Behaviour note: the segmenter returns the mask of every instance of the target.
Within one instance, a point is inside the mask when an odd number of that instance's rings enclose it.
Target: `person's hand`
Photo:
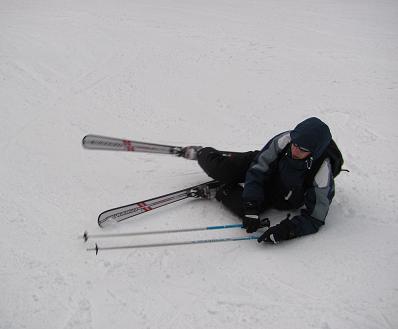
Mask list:
[[[289,214],[286,219],[283,220],[278,224],[270,228],[260,236],[257,240],[259,243],[264,242],[272,243],[276,244],[283,240],[287,240],[293,238],[294,236],[294,229],[295,227],[293,223],[289,220],[290,214]]]
[[[256,202],[245,202],[244,205],[244,214],[242,222],[242,227],[245,228],[247,233],[252,233],[256,231],[261,227],[261,223],[260,219],[259,214],[260,213],[259,208]]]

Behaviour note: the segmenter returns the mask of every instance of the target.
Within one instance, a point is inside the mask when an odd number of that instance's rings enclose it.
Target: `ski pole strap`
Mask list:
[[[245,237],[225,238],[214,239],[198,240],[187,241],[173,242],[157,243],[147,244],[127,245],[119,246],[115,246],[99,247],[97,243],[94,248],[87,248],[87,251],[95,251],[97,255],[100,250],[117,250],[128,249],[151,248],[155,247],[176,246],[183,245],[198,244],[202,244],[222,242],[244,241],[245,240],[257,240],[260,236],[243,236]]]

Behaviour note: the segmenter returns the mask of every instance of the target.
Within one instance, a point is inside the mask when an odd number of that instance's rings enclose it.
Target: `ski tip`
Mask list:
[[[105,222],[103,218],[102,213],[98,216],[97,222],[99,227],[103,228],[104,227],[103,224]]]
[[[85,147],[86,143],[86,139],[87,139],[89,135],[87,135],[83,137],[82,142],[82,146]]]
[[[91,140],[93,136],[94,136],[96,135],[89,134],[87,135],[85,135],[82,140],[82,147],[86,149],[91,149],[90,144],[91,144],[90,142],[90,138]]]
[[[88,232],[86,231],[84,231],[83,236],[82,236],[84,240],[84,242],[87,242],[88,240]]]
[[[99,248],[97,242],[95,245],[95,250],[97,256],[98,254]]]

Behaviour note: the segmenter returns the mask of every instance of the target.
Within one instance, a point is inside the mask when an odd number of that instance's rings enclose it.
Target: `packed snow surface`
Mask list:
[[[54,1],[0,0],[0,151],[0,208],[3,226],[0,232],[0,328],[85,328],[171,328],[258,328],[387,329],[398,328],[397,158],[398,52],[398,2],[394,0],[373,1],[339,0],[250,0],[120,0]],[[170,206],[102,230],[97,225],[97,215],[104,210],[152,197],[209,180],[195,162],[165,155],[85,150],[81,147],[82,136],[91,133],[173,145],[200,145],[238,151],[259,149],[275,134],[292,128],[299,122],[313,115],[327,122],[344,155],[349,173],[342,173],[336,180],[336,194],[324,226],[317,234],[270,246],[253,241],[100,252],[97,256],[85,249],[95,243],[77,238],[85,230],[93,234],[181,228],[236,223],[240,222],[216,201],[192,200]],[[247,235],[242,229],[102,240],[99,246],[204,239]],[[267,213],[274,225],[284,218],[287,213],[273,210]]]

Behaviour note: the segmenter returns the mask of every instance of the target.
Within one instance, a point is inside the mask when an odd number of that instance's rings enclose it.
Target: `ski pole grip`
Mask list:
[[[260,226],[263,227],[270,227],[270,222],[269,218],[264,218],[260,220]]]

